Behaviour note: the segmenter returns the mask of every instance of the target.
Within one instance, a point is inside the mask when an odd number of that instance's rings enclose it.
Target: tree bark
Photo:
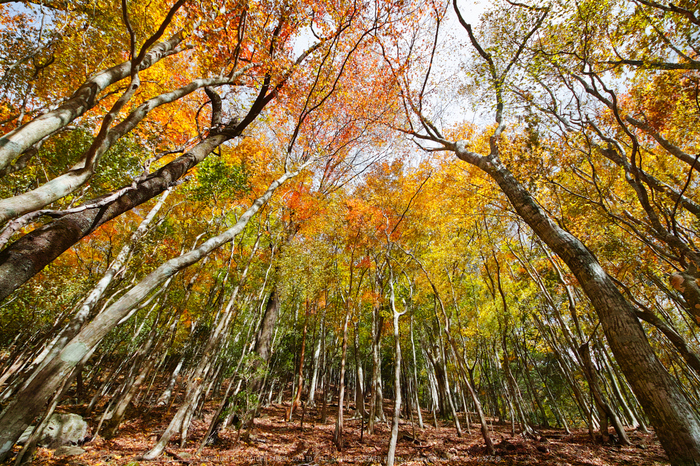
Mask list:
[[[424,426],[419,396],[419,387],[417,371],[417,363],[415,345],[414,337],[413,318],[413,314],[411,314],[410,323],[410,327],[411,345],[413,360],[413,371],[412,373],[414,385],[415,402],[419,423],[420,430],[424,428]]]
[[[370,400],[368,426],[368,434],[371,435],[374,433],[374,428],[377,417],[377,411],[382,409],[381,399],[379,398],[381,365],[381,355],[380,351],[381,337],[381,332],[383,324],[383,319],[379,312],[379,307],[376,303],[373,307],[372,322],[372,362],[373,362],[370,386],[371,395]]]
[[[536,202],[531,195],[515,178],[496,156],[483,157],[468,151],[463,142],[455,143],[454,150],[459,158],[478,167],[494,179],[519,214],[533,230],[567,265],[577,278],[584,291],[593,304],[615,357],[656,431],[661,443],[674,466],[700,464],[700,418],[683,395],[677,384],[656,357],[632,308],[600,265],[592,252],[577,238],[557,225]]]
[[[1,137],[0,138],[0,169],[4,169],[25,151],[45,137],[64,127],[95,105],[97,96],[105,88],[129,76],[131,72],[131,61],[127,61],[94,74],[63,104],[56,109],[40,116]],[[178,33],[169,39],[154,46],[141,62],[139,69],[143,70],[151,66],[163,58],[180,51],[178,47],[182,40],[182,35]]]
[[[391,432],[388,452],[387,457],[387,466],[394,466],[396,448],[398,436],[401,402],[401,352],[399,328],[399,318],[404,313],[400,313],[396,310],[395,301],[395,296],[393,272],[389,282],[390,288],[390,302],[393,318],[393,325],[395,345],[395,362],[394,385],[394,407]],[[389,265],[390,269],[391,274],[391,265]]]
[[[277,287],[275,287],[270,294],[267,301],[260,328],[255,341],[254,351],[258,356],[263,364],[267,365],[270,361],[274,329],[276,325],[280,309],[280,302]],[[257,378],[251,382],[251,391],[257,391],[260,387],[261,379]]]
[[[301,398],[304,382],[304,377],[303,373],[305,358],[306,341],[309,312],[309,306],[307,302],[303,331],[301,347],[299,355],[299,360],[297,378],[297,390],[290,406],[289,413],[286,420],[291,423],[294,412],[301,404]]]
[[[338,451],[342,451],[344,443],[343,435],[344,407],[345,384],[347,349],[348,325],[350,318],[350,310],[346,308],[346,313],[343,328],[342,354],[341,359],[338,404],[338,412],[334,434],[334,442]]]
[[[318,381],[318,377],[320,365],[320,357],[322,342],[325,338],[325,310],[321,317],[319,335],[313,355],[313,369],[308,398],[307,403],[309,407],[315,406],[315,400],[316,386]]]
[[[355,391],[355,403],[357,415],[364,420],[367,414],[364,402],[364,396],[365,392],[364,387],[364,373],[359,353],[359,322],[355,322],[353,332],[353,338],[355,361],[355,372],[356,376]]]

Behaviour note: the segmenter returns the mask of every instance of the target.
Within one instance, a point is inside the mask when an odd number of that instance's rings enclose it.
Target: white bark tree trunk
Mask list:
[[[395,357],[394,390],[395,395],[393,416],[391,433],[387,458],[387,466],[394,466],[396,448],[398,436],[401,402],[401,383],[400,379],[401,371],[401,352],[399,328],[399,317],[405,313],[400,313],[396,310],[395,301],[395,294],[393,272],[390,264],[389,266],[391,275],[389,283],[390,287],[390,302],[393,318],[393,325],[395,344]]]
[[[40,116],[1,137],[0,138],[0,169],[4,169],[34,144],[71,123],[75,119],[94,106],[98,94],[107,87],[129,76],[131,71],[131,60],[94,74],[73,94],[70,99],[56,109]],[[152,49],[144,58],[139,67],[140,70],[148,68],[163,58],[180,51],[177,46],[182,42],[182,37],[180,32],[166,41],[155,45]]]

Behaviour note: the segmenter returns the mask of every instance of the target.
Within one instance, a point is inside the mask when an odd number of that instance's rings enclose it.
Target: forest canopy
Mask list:
[[[286,395],[288,422],[319,406],[335,412],[334,447],[344,449],[349,405],[368,436],[388,421],[386,463],[393,466],[401,422],[424,428],[426,412],[451,424],[456,437],[477,425],[484,455],[494,455],[493,420],[510,423],[523,438],[538,439],[542,428],[585,429],[596,442],[632,445],[629,432],[653,430],[672,465],[700,465],[700,10],[694,0],[536,0],[526,1],[296,0],[74,0],[0,1],[0,461],[30,461],[42,431],[54,414],[76,405],[94,421],[91,437],[111,439],[138,409],[161,409],[168,423],[139,457],[148,461],[161,457],[171,441],[188,442],[194,420],[206,420],[206,435],[194,439],[200,451],[229,429],[250,437],[261,408]],[[30,425],[31,438],[17,443]]]

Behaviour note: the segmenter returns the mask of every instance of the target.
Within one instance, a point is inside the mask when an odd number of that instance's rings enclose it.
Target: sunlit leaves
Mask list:
[[[197,175],[197,185],[193,190],[195,200],[199,201],[203,201],[207,199],[227,199],[234,198],[238,196],[249,189],[248,176],[247,170],[245,164],[235,165],[229,165],[220,157],[210,157],[198,166]]]

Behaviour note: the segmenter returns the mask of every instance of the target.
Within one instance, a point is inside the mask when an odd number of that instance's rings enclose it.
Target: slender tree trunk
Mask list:
[[[292,421],[293,414],[297,407],[301,406],[301,397],[303,389],[304,381],[303,371],[304,367],[306,343],[307,330],[309,311],[309,306],[307,302],[304,324],[302,335],[302,340],[300,352],[297,379],[297,390],[290,406],[289,413],[287,417],[288,422]]]
[[[156,406],[165,406],[169,404],[172,394],[174,388],[178,377],[184,363],[185,355],[183,354],[175,368],[172,372],[169,378],[166,388],[156,402]]]
[[[380,348],[381,338],[381,332],[383,323],[383,319],[380,315],[379,311],[379,307],[376,303],[373,307],[372,322],[372,328],[373,332],[372,339],[372,374],[370,387],[371,393],[369,410],[368,431],[369,436],[373,434],[378,411],[382,409],[379,397],[380,386],[381,360]]]
[[[359,352],[359,322],[355,322],[353,332],[353,338],[355,361],[355,372],[356,376],[355,391],[355,403],[357,415],[360,419],[364,419],[367,415],[364,402],[364,373]]]
[[[330,372],[328,368],[324,368],[322,375],[323,390],[322,391],[322,404],[320,422],[325,425],[327,422],[327,412],[328,394],[327,392],[329,389],[328,373]]]
[[[439,427],[438,422],[437,413],[439,409],[438,400],[438,391],[437,384],[435,380],[436,379],[435,375],[433,371],[428,370],[428,379],[430,388],[431,398],[431,411],[432,409],[434,428],[437,430]],[[428,367],[432,367],[432,363],[431,365]]]
[[[308,407],[315,407],[315,396],[320,364],[320,357],[322,342],[325,338],[325,310],[321,317],[321,319],[318,340],[317,340],[313,356],[313,366],[312,375],[307,402]]]
[[[457,411],[449,381],[449,375],[445,369],[445,393],[451,413],[452,414],[456,432],[458,437],[462,437],[463,433],[461,428],[461,424],[459,420]],[[445,361],[444,348],[441,348],[442,354],[442,360]]]
[[[410,323],[410,328],[411,344],[413,360],[413,374],[414,389],[416,410],[418,417],[420,430],[424,428],[422,413],[420,404],[419,393],[419,385],[417,371],[417,361],[416,354],[414,337],[413,320],[413,314],[411,314]]]
[[[396,448],[398,436],[401,402],[401,352],[399,328],[399,318],[404,313],[400,313],[396,310],[395,301],[395,296],[393,272],[389,282],[390,288],[390,302],[393,318],[393,325],[395,345],[395,362],[394,385],[394,407],[391,432],[388,452],[387,457],[387,466],[394,466]],[[391,264],[389,267],[391,273]]]
[[[427,343],[423,342],[423,348],[432,368],[433,394],[433,398],[436,412],[440,411],[441,417],[446,418],[446,398],[444,384],[444,374],[438,360],[438,356],[433,353],[433,350]]]

